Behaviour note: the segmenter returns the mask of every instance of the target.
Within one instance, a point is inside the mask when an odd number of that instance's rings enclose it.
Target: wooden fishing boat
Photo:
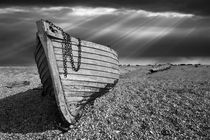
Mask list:
[[[84,106],[88,101],[93,100],[97,97],[102,95],[107,92],[114,87],[117,82],[119,78],[119,67],[118,54],[112,49],[106,46],[82,40],[71,36],[66,33],[59,27],[48,21],[44,20],[39,20],[41,21],[37,21],[37,29],[38,27],[36,46],[34,54],[35,55],[35,59],[43,88],[43,93],[48,94],[54,95],[60,112],[61,112],[62,118],[70,124],[74,123],[78,115]]]

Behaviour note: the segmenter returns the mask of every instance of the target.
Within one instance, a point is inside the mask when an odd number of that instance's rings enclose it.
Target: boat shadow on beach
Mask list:
[[[60,119],[58,111],[55,100],[52,99],[52,97],[48,96],[45,97],[41,96],[41,90],[31,90],[33,89],[22,92],[21,92],[11,96],[1,99],[0,100],[0,132],[5,133],[20,133],[24,134],[26,133],[43,132],[49,130],[54,130],[56,125],[55,126],[56,121]]]
[[[48,95],[43,97],[42,92],[43,91],[37,88],[31,89],[24,92],[21,92],[11,96],[0,99],[0,133],[19,133],[23,134],[30,133],[34,133],[43,132],[49,130],[55,130],[59,129],[57,127],[58,123],[63,123],[60,113],[57,106],[56,101],[54,97]],[[118,81],[117,80],[112,84],[107,84],[107,86],[103,89],[101,89],[99,93],[89,97],[89,100],[85,102],[87,103],[81,104],[80,104],[82,108],[87,104],[92,104],[93,106],[94,100],[95,98],[100,97],[105,94],[109,92],[112,88]],[[78,121],[81,116],[75,119]]]

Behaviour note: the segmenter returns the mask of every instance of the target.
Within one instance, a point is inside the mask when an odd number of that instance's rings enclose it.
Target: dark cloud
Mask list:
[[[178,0],[105,0],[107,1],[96,0],[49,0],[20,0],[16,1],[12,0],[7,0],[5,1],[1,1],[0,4],[2,6],[17,6],[17,5],[21,6],[25,5],[30,6],[35,6],[33,5],[40,6],[90,6],[94,7],[99,6],[107,7],[126,8],[142,9],[152,11],[175,11],[187,13],[191,13],[199,15],[210,15],[209,0],[182,0],[184,1]]]
[[[134,63],[134,60],[143,60],[148,59],[151,63],[158,58],[158,62],[164,62],[168,61],[171,62],[181,60],[187,60],[178,58],[200,57],[198,58],[206,57],[210,57],[210,18],[207,16],[204,17],[190,16],[182,14],[177,17],[177,13],[173,13],[175,16],[168,15],[163,13],[156,14],[149,11],[121,9],[113,12],[106,11],[104,8],[101,12],[94,9],[85,9],[87,13],[80,9],[72,9],[75,7],[53,7],[49,8],[45,7],[29,6],[21,6],[19,7],[12,7],[9,9],[0,9],[0,50],[0,65],[7,65],[34,64],[33,51],[33,44],[35,40],[36,30],[35,21],[42,18],[50,20],[61,27],[73,36],[83,39],[106,45],[109,45],[119,53],[120,60],[127,60],[131,59]],[[123,7],[134,7],[134,3],[129,4],[122,1],[117,5]],[[141,1],[143,6],[152,3],[152,0],[146,1]],[[174,5],[176,1],[174,0],[161,7],[168,7],[165,5]],[[163,0],[153,2],[154,5],[159,4],[164,1]],[[109,0],[101,4],[101,6],[105,5],[109,6]],[[96,1],[92,1],[92,5],[98,5]],[[110,6],[115,4],[110,2]],[[177,7],[187,5],[183,3],[184,4]],[[155,9],[152,5],[150,8]],[[26,5],[28,3],[21,3]]]

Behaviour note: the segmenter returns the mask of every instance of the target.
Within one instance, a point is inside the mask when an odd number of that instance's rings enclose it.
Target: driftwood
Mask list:
[[[4,87],[10,88],[19,87],[30,85],[30,82],[28,81],[15,81],[14,82],[6,83],[8,84]]]
[[[149,69],[148,75],[149,74],[151,74],[155,72],[162,71],[166,70],[171,68],[171,64],[166,64],[162,65],[154,66],[153,68]]]

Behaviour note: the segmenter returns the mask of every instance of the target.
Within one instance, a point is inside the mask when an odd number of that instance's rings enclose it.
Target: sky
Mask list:
[[[12,0],[8,0],[0,3],[0,65],[35,65],[33,53],[37,30],[35,22],[41,19],[46,19],[61,27],[72,36],[102,44],[108,45],[119,53],[120,64],[138,64],[142,65],[162,63],[172,63],[177,64],[184,63],[197,64],[195,63],[206,64],[210,64],[210,10],[208,0],[126,0],[105,0],[107,1],[91,0],[87,1],[83,0],[32,0],[28,1],[24,0],[19,0],[15,2]]]

